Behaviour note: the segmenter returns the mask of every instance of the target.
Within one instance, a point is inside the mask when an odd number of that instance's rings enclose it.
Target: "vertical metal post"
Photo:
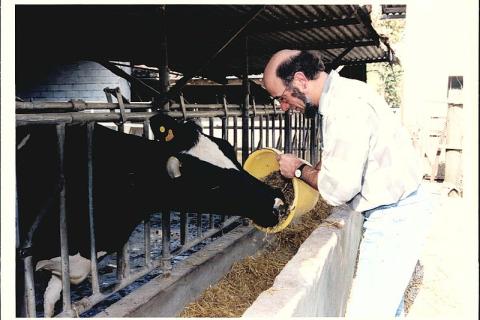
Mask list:
[[[130,268],[129,259],[130,261],[129,252],[129,242],[127,239],[127,242],[122,246],[121,250],[117,251],[117,278],[120,282],[124,279],[128,277],[130,272]],[[122,122],[122,124],[118,126],[118,131],[121,132],[125,132],[125,128],[123,124]]]
[[[228,107],[226,97],[226,96],[224,93],[222,100],[225,113],[225,115],[222,119],[222,139],[228,140]]]
[[[259,134],[259,142],[256,149],[263,148],[263,117],[261,114],[259,117],[259,123],[260,127]]]
[[[162,262],[161,266],[165,276],[166,275],[169,274],[172,267],[170,259],[171,259],[170,248],[170,236],[171,232],[170,221],[170,211],[162,211],[162,256],[161,260]]]
[[[29,256],[22,259],[23,266],[24,280],[24,296],[23,298],[24,302],[21,316],[30,317],[36,317],[35,289],[34,286],[34,278],[32,262],[32,258],[33,257]],[[15,221],[16,225],[16,249],[19,250],[20,248],[20,238],[19,229],[20,227],[18,217],[18,194],[16,189],[16,217]]]
[[[93,122],[87,122],[87,168],[88,190],[88,209],[89,221],[90,243],[90,251],[91,273],[91,277],[92,291],[94,294],[100,292],[99,284],[98,271],[97,259],[96,250],[96,244],[95,229],[94,220],[93,197],[93,135],[95,123]]]
[[[250,152],[253,152],[255,149],[255,115],[253,115],[250,119]]]
[[[266,126],[265,131],[265,144],[267,148],[270,147],[270,128],[269,121],[270,117],[271,116],[267,115],[265,117]]]
[[[25,293],[24,297],[26,317],[36,317],[35,291],[34,284],[34,273],[32,263],[32,256],[29,256],[23,259],[25,280],[24,278]]]
[[[201,213],[197,213],[197,219],[196,223],[197,227],[197,237],[201,237],[202,235],[202,215]]]
[[[128,277],[130,272],[129,259],[129,249],[128,251],[129,246],[128,241],[122,246],[121,250],[117,251],[117,278],[120,282],[124,279]]]
[[[292,114],[290,110],[289,110],[284,113],[285,118],[284,137],[285,137],[284,142],[284,149],[285,153],[290,153],[292,152],[291,139],[292,126],[291,115]]]
[[[249,65],[248,56],[248,37],[244,37],[245,53],[245,66],[243,77],[243,82],[244,102],[242,106],[242,165],[246,160],[249,153],[249,121],[248,123],[249,117],[248,110],[249,108],[250,84],[248,80],[249,68],[248,63]]]
[[[150,218],[144,220],[144,244],[145,264],[146,266],[150,266],[152,262],[151,257],[151,227]],[[151,139],[149,123],[149,119],[145,119],[143,123],[143,136],[148,139],[150,140]]]
[[[211,117],[209,117],[209,135],[214,136],[214,119]]]
[[[278,133],[279,131],[279,136],[277,142],[276,147],[278,150],[282,150],[282,146],[283,128],[283,115],[281,114],[279,114],[279,128]],[[286,152],[284,147],[283,150],[285,152]]]
[[[60,230],[61,262],[62,271],[61,269],[63,294],[63,313],[72,314],[70,290],[69,263],[68,237],[67,230],[66,203],[65,177],[64,174],[64,155],[65,133],[65,123],[56,125],[59,160],[59,174],[60,196],[59,200],[60,218],[60,222],[59,226]]]
[[[233,147],[234,145],[235,154],[237,157],[238,159],[237,153],[238,155],[238,120],[237,116],[234,116],[233,119],[233,130],[234,140]]]
[[[180,241],[181,245],[185,245],[187,241],[188,225],[188,213],[182,212],[180,214]]]
[[[159,73],[158,91],[165,95],[168,91],[169,87],[169,77],[168,58],[168,54],[167,47],[168,49],[167,34],[167,28],[166,9],[166,5],[161,5],[158,10],[159,18],[158,20],[160,24],[158,30],[158,39],[159,43],[158,47],[159,51],[158,53],[159,59],[158,65]],[[169,105],[167,101],[164,105],[158,105],[157,107],[164,110],[169,111]]]

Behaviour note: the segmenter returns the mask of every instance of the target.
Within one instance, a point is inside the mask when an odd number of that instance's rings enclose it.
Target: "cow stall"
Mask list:
[[[71,194],[66,189],[62,181],[59,188],[60,214],[59,222],[63,300],[61,309],[58,304],[55,313],[61,316],[92,316],[102,308],[92,308],[103,301],[104,307],[116,301],[120,297],[156,276],[167,279],[178,261],[187,261],[192,253],[230,231],[249,223],[245,219],[234,216],[209,215],[192,212],[159,212],[139,225],[130,240],[117,252],[98,263],[93,219],[95,212],[90,204],[85,215],[89,216],[91,264],[90,284],[84,284],[79,291],[88,292],[87,296],[80,295],[72,291],[70,283],[65,202]],[[272,147],[285,151],[289,151],[314,162],[318,159],[319,129],[315,124],[316,119],[307,120],[301,114],[280,112],[274,104],[256,105],[253,98],[245,113],[242,105],[229,104],[224,98],[223,103],[206,105],[187,104],[180,98],[180,105],[172,104],[166,114],[179,119],[196,119],[206,133],[229,141],[234,148],[240,161],[245,160],[249,153],[263,147]],[[65,134],[73,124],[86,123],[87,147],[84,151],[88,160],[85,164],[88,171],[88,203],[92,203],[92,190],[96,187],[93,183],[92,150],[94,123],[101,123],[122,132],[140,135],[150,140],[152,136],[149,127],[149,119],[152,114],[152,103],[127,103],[121,98],[115,102],[89,102],[78,100],[63,102],[16,102],[17,114],[17,128],[26,129],[32,126],[55,126],[58,152],[58,162],[62,168]],[[23,261],[25,276],[25,316],[43,316],[40,300],[39,285],[35,286],[34,269],[31,259],[32,238],[27,236],[18,243],[18,257]],[[21,212],[17,212],[17,225],[21,225]],[[63,175],[60,168],[58,180],[63,181]],[[35,234],[35,223],[29,232]],[[156,248],[153,243],[160,244]]]

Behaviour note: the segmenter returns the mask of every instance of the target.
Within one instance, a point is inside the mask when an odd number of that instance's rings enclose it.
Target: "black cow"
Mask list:
[[[238,163],[232,159],[233,149],[226,141],[220,140],[221,148],[213,154],[190,153],[172,148],[174,141],[168,144],[118,132],[96,124],[93,131],[93,203],[97,253],[108,253],[119,251],[135,227],[151,213],[166,210],[235,215],[251,218],[256,223],[263,226],[272,226],[278,222],[278,210],[284,210],[281,192],[266,185],[245,172]],[[45,313],[47,317],[53,315],[53,305],[60,296],[61,288],[60,278],[59,213],[59,195],[61,184],[58,179],[59,169],[56,130],[51,124],[17,128],[17,191],[20,240],[37,269],[46,269],[53,273],[45,295]],[[90,249],[88,216],[87,159],[86,125],[71,125],[66,128],[64,156],[64,166],[69,253],[73,283],[78,283],[84,280],[90,272]],[[188,136],[192,127],[178,127],[174,129],[177,137]],[[216,161],[209,161],[212,157],[224,163],[231,162],[235,168],[216,165]],[[193,143],[189,150],[198,146],[202,150],[202,139]],[[18,280],[17,286],[20,290],[24,281]],[[21,301],[21,296],[17,296],[17,301]]]

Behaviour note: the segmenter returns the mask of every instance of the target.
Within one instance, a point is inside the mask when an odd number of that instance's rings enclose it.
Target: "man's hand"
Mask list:
[[[290,179],[294,177],[295,170],[301,165],[304,161],[298,158],[292,154],[280,154],[282,155],[277,155],[277,161],[279,162],[280,170],[281,174],[285,177]]]

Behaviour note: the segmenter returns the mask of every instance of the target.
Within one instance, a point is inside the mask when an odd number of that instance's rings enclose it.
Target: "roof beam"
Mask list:
[[[267,33],[285,32],[306,29],[340,26],[354,25],[359,24],[358,18],[345,18],[343,19],[325,20],[301,22],[285,24],[286,23],[258,23],[251,25],[245,30],[244,35],[255,35]]]
[[[267,7],[265,5],[253,11],[253,13],[249,15],[245,22],[239,27],[217,51],[200,66],[194,70],[190,71],[186,75],[176,82],[176,84],[170,88],[166,95],[169,97],[176,95],[187,82],[196,75],[200,74],[202,70],[206,67],[226,48],[230,45],[232,41],[236,39],[253,20]],[[161,101],[159,105],[163,104]]]
[[[334,43],[329,43],[307,44],[291,44],[289,49],[306,50],[316,50],[335,49],[355,47],[373,46],[377,46],[378,40],[360,40],[356,41],[349,41]],[[280,46],[265,48],[261,48],[255,47],[251,48],[249,52],[251,55],[255,55],[268,54],[276,52],[280,50],[285,49],[284,45]]]

